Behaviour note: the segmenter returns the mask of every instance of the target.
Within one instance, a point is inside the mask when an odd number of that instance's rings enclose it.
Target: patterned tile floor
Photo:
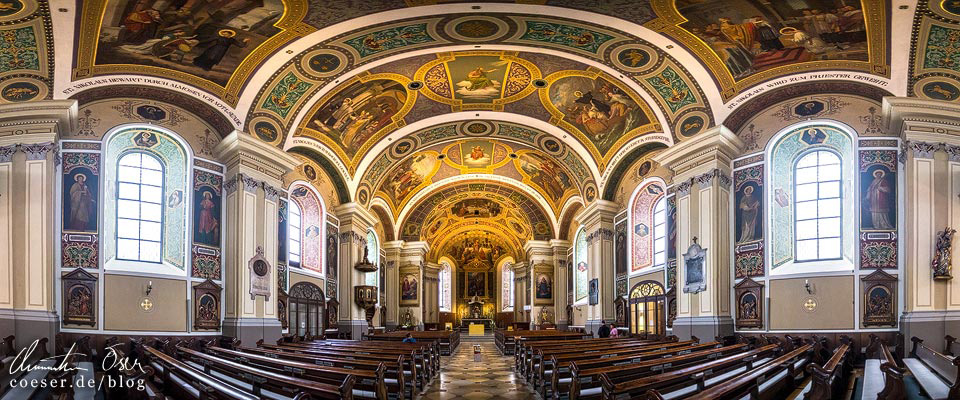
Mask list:
[[[451,357],[443,357],[440,374],[419,398],[424,399],[454,399],[477,400],[496,399],[515,400],[540,398],[526,384],[523,379],[513,373],[513,358],[509,356],[501,356],[492,340],[480,342],[463,341]],[[482,348],[481,362],[475,362],[473,355],[473,344],[480,344]]]

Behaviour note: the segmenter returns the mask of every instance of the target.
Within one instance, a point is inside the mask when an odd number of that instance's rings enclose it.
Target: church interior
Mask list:
[[[954,235],[960,224],[960,0],[506,0],[482,2],[428,0],[0,0],[0,399],[156,400],[179,399],[605,399],[945,399],[960,400],[960,276],[953,278]]]

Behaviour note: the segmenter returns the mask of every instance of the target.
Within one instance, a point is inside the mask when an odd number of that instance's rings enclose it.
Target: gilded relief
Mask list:
[[[254,67],[285,42],[313,30],[306,26],[298,26],[306,11],[306,6],[302,0],[195,0],[175,2],[130,2],[118,0],[84,1],[81,13],[81,33],[77,48],[78,64],[74,72],[74,80],[95,75],[128,72],[144,73],[181,80],[212,91],[231,103],[235,103],[241,86]]]

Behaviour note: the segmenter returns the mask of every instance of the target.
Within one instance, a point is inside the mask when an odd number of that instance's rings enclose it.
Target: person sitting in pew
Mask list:
[[[418,341],[413,336],[411,333],[407,333],[403,340],[401,341],[404,343],[415,343]]]

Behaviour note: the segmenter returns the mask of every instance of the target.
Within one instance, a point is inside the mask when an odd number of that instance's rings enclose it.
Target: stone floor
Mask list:
[[[424,392],[420,399],[457,399],[474,400],[497,399],[538,399],[538,395],[528,388],[523,379],[516,376],[513,371],[513,358],[509,356],[501,356],[492,341],[475,342],[463,341],[451,357],[443,357],[440,374]],[[482,348],[481,361],[475,363],[473,353],[473,344],[480,344]]]

